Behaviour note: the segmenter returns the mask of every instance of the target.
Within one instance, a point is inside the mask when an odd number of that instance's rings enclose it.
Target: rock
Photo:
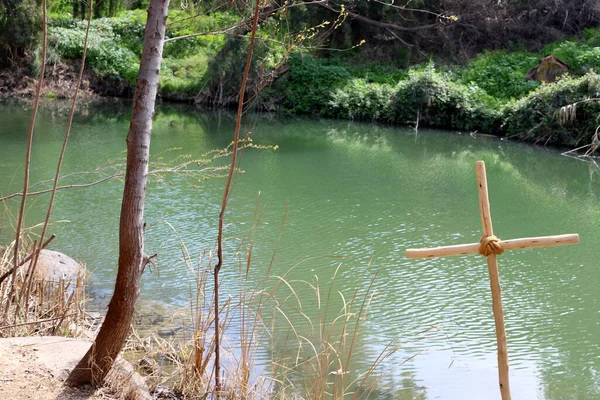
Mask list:
[[[150,375],[154,373],[158,367],[157,361],[150,357],[147,357],[140,359],[137,363],[138,366],[143,373],[147,375]]]
[[[106,380],[111,388],[120,392],[122,398],[137,400],[151,400],[153,399],[143,377],[135,371],[133,365],[119,356],[116,360],[112,368],[107,375]]]
[[[34,275],[36,279],[53,282],[57,282],[61,280],[75,283],[79,277],[83,277],[85,274],[85,269],[72,258],[59,252],[48,250],[42,250],[40,254]],[[24,272],[29,268],[30,261],[21,267]]]
[[[569,72],[569,69],[567,65],[552,55],[548,55],[543,58],[538,66],[530,69],[526,75],[528,80],[535,80],[540,82],[551,83],[555,82],[560,76]]]

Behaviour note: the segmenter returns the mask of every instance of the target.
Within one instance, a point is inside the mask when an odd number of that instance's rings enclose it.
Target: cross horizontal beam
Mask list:
[[[579,244],[579,234],[565,234],[559,235],[503,240],[498,242],[504,250],[511,250],[532,248],[547,247],[574,244]],[[432,248],[406,249],[406,258],[428,258],[474,254],[479,253],[480,243],[472,243],[470,244],[464,244],[436,247]]]

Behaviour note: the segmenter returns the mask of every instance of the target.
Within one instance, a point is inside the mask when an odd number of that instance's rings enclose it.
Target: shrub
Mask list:
[[[394,85],[400,81],[408,77],[408,73],[407,69],[400,69],[394,65],[386,64],[382,64],[365,61],[361,62],[355,59],[351,59],[347,62],[351,75],[357,78],[361,78],[370,83],[384,83]]]
[[[214,12],[209,15],[197,16],[191,19],[186,11],[179,14],[174,14],[170,19],[166,34],[170,38],[184,36],[189,34],[214,31],[230,26],[238,22],[235,16],[230,14]],[[222,48],[225,43],[225,39],[224,35],[203,35],[190,38],[182,39],[166,43],[163,56],[165,57],[184,58],[195,55],[198,51],[205,50],[210,50],[216,53]]]
[[[99,27],[105,27],[115,35],[117,35],[120,44],[127,48],[137,55],[141,54],[143,46],[143,38],[147,16],[147,12],[143,10],[122,11],[117,18],[101,18],[93,21],[94,26]]]
[[[289,71],[284,80],[281,87],[282,91],[285,96],[284,104],[284,108],[295,113],[308,113],[317,114],[321,112],[332,99],[331,94],[338,88],[350,80],[351,76],[348,70],[343,66],[331,64],[327,59],[316,59],[310,56],[303,56],[299,54],[295,54],[290,58],[289,65]]]
[[[40,10],[35,0],[0,0],[0,51],[13,57],[22,57],[26,55],[27,50],[34,47],[40,36],[41,30],[41,17]],[[0,66],[9,64],[10,60],[8,57],[0,57]]]
[[[502,101],[507,101],[512,98],[519,98],[529,93],[539,86],[538,82],[526,80],[526,74],[529,69],[538,65],[541,58],[534,54],[522,52],[491,51],[485,51],[474,60],[461,72],[461,81],[466,84],[472,83],[483,89],[490,95]]]
[[[505,107],[503,116],[504,122],[503,128],[506,135],[524,140],[543,144],[547,142],[560,145],[575,146],[590,142],[599,121],[600,111],[600,102],[595,101],[582,103],[577,106],[574,118],[567,121],[561,121],[560,114],[561,107],[591,98],[600,98],[600,76],[594,73],[589,73],[582,77],[576,78],[564,78],[554,84],[544,86],[522,99],[513,102]]]
[[[544,48],[544,53],[553,55],[567,64],[571,71],[576,75],[584,74],[592,70],[598,70],[600,67],[600,48],[589,44],[577,41],[564,41],[549,45]],[[589,40],[593,42],[594,38],[590,36]]]
[[[410,70],[408,79],[399,83],[392,103],[394,111],[394,122],[403,124],[415,120],[418,113],[422,122],[432,127],[472,130],[477,129],[485,132],[494,133],[500,122],[498,112],[494,110],[496,101],[474,84],[464,85],[453,81],[450,75],[437,72],[431,64],[424,68]]]
[[[600,29],[596,28],[589,28],[584,30],[583,35],[585,41],[588,46],[596,46],[596,47],[600,46]]]
[[[187,100],[195,97],[206,82],[205,75],[208,64],[208,57],[201,52],[193,56],[183,59],[165,59],[162,66],[160,84],[160,94],[166,98],[178,100]]]
[[[114,79],[123,78],[132,84],[136,81],[139,64],[139,59],[137,55],[141,53],[146,15],[142,10],[123,12],[119,18],[100,18],[92,21],[88,43],[87,63],[101,76]],[[49,36],[49,47],[53,48],[61,57],[68,59],[79,59],[82,54],[87,22],[60,17],[52,19],[48,32]]]
[[[393,86],[386,84],[370,83],[363,79],[351,79],[341,88],[339,88],[332,92],[331,99],[325,107],[322,114],[325,116],[356,120],[391,122],[392,118],[392,110],[390,106],[391,99],[394,95],[394,90]]]
[[[100,29],[96,28],[90,31],[88,42],[88,48],[87,63],[101,76],[113,78],[123,77],[132,84],[136,81],[139,64],[139,60],[133,52],[121,44],[119,36],[113,33],[111,29]],[[80,29],[71,29],[59,27],[51,27],[48,29],[49,37],[49,45],[54,47],[57,52],[64,58],[71,59],[79,59],[82,55],[85,36],[85,31]]]
[[[99,18],[92,21],[88,46],[88,64],[102,77],[114,79],[124,79],[133,85],[136,78],[142,49],[146,15],[144,10],[123,11],[115,18]],[[163,69],[161,73],[161,94],[174,99],[189,99],[194,97],[206,81],[205,76],[209,56],[217,53],[225,43],[224,35],[207,35],[174,41],[166,44],[163,55],[164,59]],[[66,59],[79,59],[82,54],[87,21],[73,19],[65,15],[58,15],[51,18],[49,31],[50,49]],[[237,16],[214,12],[209,16],[197,16],[189,19],[189,12],[173,13],[167,31],[167,37],[175,37],[197,32],[213,31],[234,24]],[[239,72],[234,65],[232,71]],[[245,61],[245,57],[238,58]]]
[[[323,115],[344,118],[387,122],[403,125],[414,124],[418,117],[420,122],[431,127],[471,130],[476,129],[486,132],[495,133],[501,123],[494,99],[475,85],[462,85],[452,81],[452,75],[437,72],[432,64],[410,70],[406,79],[394,86],[385,84],[368,83],[363,79],[352,79],[346,85],[334,91]]]

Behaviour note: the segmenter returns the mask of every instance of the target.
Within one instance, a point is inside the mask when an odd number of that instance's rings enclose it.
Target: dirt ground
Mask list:
[[[0,339],[0,399],[23,400],[39,400],[54,399],[75,400],[116,399],[121,397],[109,389],[105,388],[95,391],[90,387],[74,389],[64,387],[63,383],[69,372],[83,356],[92,343],[86,340],[47,336],[45,337],[21,337]]]
[[[31,98],[35,96],[38,76],[31,72],[31,59],[22,59],[11,67],[0,70],[0,97],[17,98]],[[48,65],[46,69],[43,88],[41,93],[43,97],[52,98],[64,98],[69,99],[73,95],[79,73],[80,62],[76,61],[66,63],[62,62],[54,65]],[[80,89],[79,96],[87,99],[99,96],[120,97],[130,97],[133,89],[124,79],[111,79],[98,76],[91,68],[86,67]]]

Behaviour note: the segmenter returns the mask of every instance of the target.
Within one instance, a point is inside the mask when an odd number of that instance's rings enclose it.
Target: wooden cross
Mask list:
[[[494,318],[498,351],[499,383],[502,400],[507,400],[511,399],[509,384],[507,347],[499,277],[496,256],[500,254],[505,250],[510,250],[539,247],[544,247],[579,243],[579,234],[572,234],[505,240],[501,240],[494,236],[490,211],[485,165],[483,161],[476,161],[476,174],[478,186],[480,212],[483,228],[483,236],[480,243],[458,245],[419,249],[406,249],[406,258],[428,258],[479,253],[486,256],[487,260],[492,296],[492,307]]]

